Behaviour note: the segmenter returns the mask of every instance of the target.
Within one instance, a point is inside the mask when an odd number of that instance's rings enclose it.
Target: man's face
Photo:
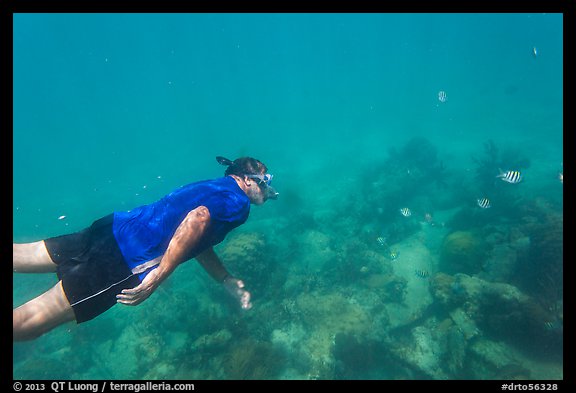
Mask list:
[[[266,184],[260,185],[258,179],[250,179],[249,177],[250,186],[248,189],[247,195],[249,198],[252,204],[257,205],[261,205],[267,200],[266,196],[267,192],[265,190]]]
[[[271,185],[271,183],[274,175],[267,173],[256,175],[247,175],[247,177],[253,180],[259,188],[260,192],[260,199],[253,202],[260,205],[269,199],[277,199],[279,194]]]
[[[276,191],[271,185],[273,175],[266,173],[259,173],[261,174],[247,175],[244,176],[244,183],[247,187],[246,192],[252,204],[260,205],[269,199],[277,199],[278,195]]]

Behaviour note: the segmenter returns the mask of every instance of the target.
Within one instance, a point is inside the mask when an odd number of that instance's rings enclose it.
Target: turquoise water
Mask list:
[[[253,208],[250,219],[216,248],[227,266],[252,291],[254,308],[242,313],[193,260],[181,266],[150,299],[136,307],[118,306],[82,325],[66,324],[32,342],[13,344],[14,379],[561,379],[563,334],[562,269],[563,244],[562,151],[563,20],[558,14],[15,14],[14,19],[13,242],[28,242],[83,229],[100,216],[152,202],[182,184],[223,175],[214,157],[254,156],[267,164],[281,198]],[[53,274],[13,275],[14,308],[53,286],[57,280]],[[523,178],[517,185],[498,180],[499,169],[521,171]],[[488,197],[491,208],[481,209],[476,200]],[[405,206],[411,210],[407,218],[398,212]]]

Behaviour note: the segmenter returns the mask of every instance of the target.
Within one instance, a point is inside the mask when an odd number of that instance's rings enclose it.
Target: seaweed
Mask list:
[[[522,231],[528,234],[530,238],[530,245],[528,254],[522,264],[522,270],[518,272],[517,277],[519,284],[528,292],[537,298],[545,308],[554,308],[563,297],[563,217],[550,206],[537,200],[527,205],[526,211],[533,211],[535,215],[531,219],[527,219]]]
[[[476,165],[476,170],[475,181],[479,188],[484,192],[494,191],[498,183],[496,177],[501,170],[520,170],[530,168],[530,160],[515,148],[507,147],[503,150],[499,149],[494,141],[490,139],[483,144],[483,155],[471,157]]]

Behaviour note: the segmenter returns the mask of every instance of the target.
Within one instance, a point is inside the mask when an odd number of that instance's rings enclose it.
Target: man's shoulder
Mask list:
[[[183,186],[191,193],[200,205],[208,207],[211,212],[217,209],[224,211],[244,211],[249,207],[250,203],[249,199],[236,183],[234,179],[230,177],[224,177],[213,179],[200,181]]]

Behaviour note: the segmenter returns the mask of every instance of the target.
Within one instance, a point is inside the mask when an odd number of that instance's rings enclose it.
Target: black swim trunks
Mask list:
[[[54,237],[45,240],[46,247],[52,259],[57,265],[57,274],[62,283],[65,294],[73,309],[77,323],[89,320],[104,312],[116,304],[116,295],[126,288],[133,288],[141,283],[137,275],[133,275],[122,255],[112,231],[113,215],[111,214],[96,221],[89,227],[76,233]]]

